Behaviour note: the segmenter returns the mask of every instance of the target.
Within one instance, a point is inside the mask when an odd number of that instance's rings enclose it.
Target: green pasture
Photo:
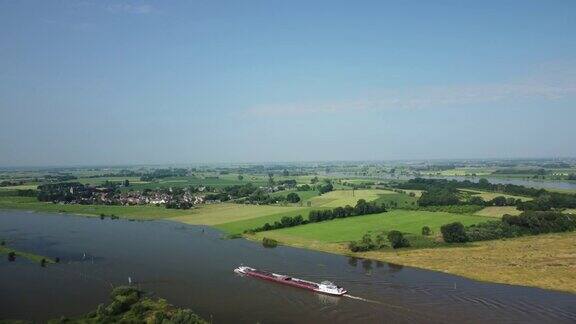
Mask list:
[[[258,233],[259,235],[276,239],[281,242],[284,238],[289,237],[292,241],[298,239],[319,241],[327,243],[333,243],[346,242],[359,239],[368,232],[376,232],[398,230],[407,234],[420,235],[422,227],[429,226],[434,234],[439,233],[440,227],[445,224],[453,222],[460,222],[465,225],[470,225],[487,221],[486,217],[439,212],[414,211],[404,210],[395,210],[385,213],[345,218],[282,229]]]
[[[270,194],[271,197],[285,196],[291,193],[296,193],[300,197],[302,202],[305,204],[305,200],[306,201],[310,199],[319,195],[319,192],[315,190],[303,191],[299,191],[294,189],[292,190],[288,190],[275,192]]]
[[[309,200],[312,204],[312,207],[331,207],[329,208],[342,207],[348,205],[355,206],[359,199],[363,199],[369,202],[374,201],[380,198],[384,195],[395,194],[393,191],[377,189],[361,189],[359,190],[335,190],[316,197],[314,197]]]
[[[171,220],[177,221],[189,224],[204,225],[216,225],[238,221],[248,220],[271,215],[287,213],[304,209],[300,207],[288,206],[256,205],[225,203],[219,203],[221,204],[204,205],[200,207],[188,210],[186,215],[179,216],[171,218]]]
[[[466,193],[470,193],[473,196],[477,196],[481,198],[485,201],[489,201],[499,196],[502,196],[506,198],[510,198],[519,199],[522,201],[528,201],[533,199],[529,197],[519,196],[518,196],[506,194],[495,192],[489,192],[472,189],[458,189],[461,191]]]
[[[311,210],[317,210],[323,208],[314,208],[300,207],[302,208],[291,209],[289,210],[262,216],[241,220],[228,222],[215,225],[215,227],[230,234],[235,234],[242,233],[246,230],[248,230],[263,226],[266,222],[272,224],[276,221],[280,221],[281,218],[285,216],[293,217],[299,215],[301,215],[304,219],[308,219],[308,215]]]
[[[489,206],[491,207],[486,207],[479,211],[474,214],[475,215],[489,217],[500,218],[504,215],[506,214],[513,215],[518,215],[522,212],[519,210],[517,210],[515,206]]]

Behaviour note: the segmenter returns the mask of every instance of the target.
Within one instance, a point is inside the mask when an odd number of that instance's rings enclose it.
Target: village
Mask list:
[[[37,197],[39,201],[66,204],[99,205],[121,205],[125,206],[146,205],[153,205],[176,209],[188,209],[201,204],[215,204],[227,201],[237,200],[236,202],[252,204],[264,204],[277,203],[285,199],[281,196],[270,197],[270,193],[286,190],[295,187],[295,182],[264,186],[255,186],[249,183],[244,185],[237,185],[220,188],[206,186],[170,187],[164,188],[160,187],[152,189],[148,188],[140,190],[131,190],[128,181],[120,183],[109,183],[100,186],[84,184],[77,182],[47,183],[38,186]]]

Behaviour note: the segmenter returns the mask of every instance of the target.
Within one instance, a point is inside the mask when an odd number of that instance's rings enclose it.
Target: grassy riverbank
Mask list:
[[[449,273],[480,280],[576,292],[576,234],[572,233],[535,236],[514,239],[471,243],[458,246],[450,246],[437,241],[440,225],[455,221],[470,224],[483,222],[492,217],[500,217],[507,207],[489,207],[476,215],[410,210],[393,210],[387,213],[354,217],[259,233],[246,238],[260,241],[264,237],[272,238],[285,245],[346,255],[351,255]],[[122,218],[151,220],[160,219],[192,224],[213,226],[230,234],[241,233],[245,230],[278,220],[283,216],[307,215],[311,207],[241,205],[228,203],[204,206],[190,210],[178,210],[149,206],[100,206],[66,205],[37,202],[33,198],[19,197],[0,197],[0,209],[15,209],[45,212],[59,212],[97,216],[101,214],[114,215]],[[399,230],[405,232],[415,247],[428,247],[417,249],[384,250],[352,254],[346,246],[348,241],[360,239],[364,233],[386,232],[390,230]],[[425,237],[419,235],[423,225],[429,226],[433,232],[433,236]],[[37,256],[33,256],[34,261],[40,262]]]
[[[512,239],[478,242],[456,245],[440,245],[433,248],[412,249],[412,248],[395,250],[389,249],[359,253],[352,253],[343,242],[339,243],[308,239],[276,233],[265,232],[247,238],[260,241],[262,237],[268,237],[276,239],[283,245],[382,261],[458,275],[476,280],[541,288],[576,293],[576,232],[530,236]]]
[[[56,263],[55,259],[40,255],[15,249],[7,246],[5,245],[0,245],[0,255],[8,255],[12,252],[14,252],[16,258],[20,258],[20,257],[24,258],[33,262],[40,263],[41,263],[43,259],[47,263]]]
[[[386,232],[392,230],[396,230],[414,235],[419,235],[423,226],[428,226],[437,235],[440,231],[440,227],[445,224],[458,221],[466,225],[471,225],[486,221],[486,217],[450,213],[404,210],[393,210],[385,213],[376,214],[345,218],[270,231],[257,233],[257,236],[264,236],[275,239],[281,242],[288,240],[291,242],[296,242],[300,240],[303,242],[316,241],[324,243],[341,243],[359,239],[368,232]]]
[[[111,299],[108,305],[99,305],[97,309],[83,316],[76,318],[62,318],[48,321],[49,324],[68,323],[88,324],[91,323],[178,323],[201,324],[209,323],[188,309],[181,309],[169,304],[164,299],[147,297],[143,292],[132,287],[122,286],[114,289],[111,294]]]

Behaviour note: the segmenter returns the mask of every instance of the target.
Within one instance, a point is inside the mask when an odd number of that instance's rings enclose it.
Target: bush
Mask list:
[[[520,236],[519,230],[507,225],[501,221],[491,221],[483,223],[469,226],[466,229],[466,235],[469,241],[481,241],[498,239],[508,237]]]
[[[514,237],[526,235],[535,235],[545,233],[561,232],[572,231],[576,229],[576,217],[555,212],[529,211],[517,216],[508,215],[504,215],[501,221],[492,221],[469,226],[465,229],[467,237],[471,241],[480,241]]]
[[[287,201],[291,203],[296,203],[300,201],[301,199],[298,194],[294,193],[289,193],[286,197]]]
[[[423,226],[421,231],[422,235],[427,236],[431,235],[431,229],[427,226]]]
[[[262,241],[262,245],[267,248],[272,248],[277,246],[278,244],[278,242],[276,240],[264,237]]]
[[[370,235],[371,234],[365,234],[360,241],[354,241],[350,242],[348,246],[351,251],[354,252],[363,252],[372,250],[376,248],[377,246],[373,241]]]
[[[557,212],[535,211],[531,211],[525,212],[517,216],[509,215],[503,215],[502,222],[510,226],[516,226],[524,229],[533,235],[545,233],[559,232],[574,231],[576,228],[576,216],[564,214]]]
[[[403,235],[400,231],[393,230],[388,233],[387,237],[389,242],[390,242],[392,248],[396,249],[404,247],[408,247],[410,246],[409,242]]]
[[[443,238],[446,243],[458,243],[467,242],[468,240],[463,224],[459,222],[453,222],[455,223],[446,224],[441,227],[441,231]]]
[[[462,214],[471,214],[481,210],[484,208],[484,205],[471,204],[469,205],[447,205],[433,206],[419,207],[418,210],[428,211],[435,212],[442,212]]]

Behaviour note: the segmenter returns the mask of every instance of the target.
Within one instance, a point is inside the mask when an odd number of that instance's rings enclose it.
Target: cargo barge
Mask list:
[[[237,273],[257,278],[295,287],[309,290],[324,294],[340,296],[344,295],[347,291],[343,288],[336,285],[329,281],[322,281],[321,283],[317,283],[288,276],[265,271],[245,266],[241,266],[233,270]]]

